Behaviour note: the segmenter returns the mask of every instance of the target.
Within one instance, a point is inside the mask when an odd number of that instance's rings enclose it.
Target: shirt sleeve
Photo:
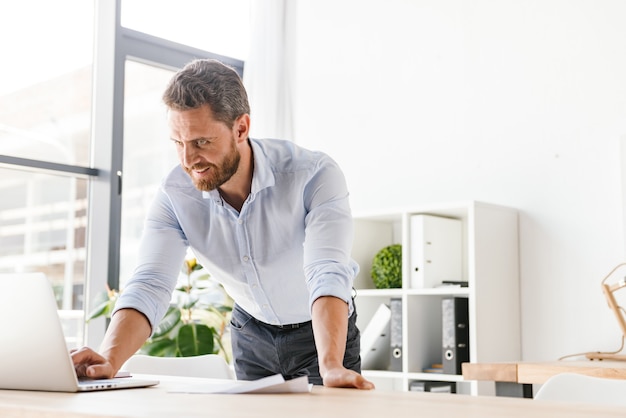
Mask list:
[[[150,323],[153,332],[163,317],[170,303],[172,293],[175,288],[187,247],[187,241],[179,224],[165,192],[161,189],[155,197],[149,210],[145,223],[138,255],[137,266],[132,276],[128,281],[117,302],[114,312],[120,309],[131,308],[143,313]]]
[[[316,299],[323,296],[333,296],[341,299],[350,305],[349,314],[353,313],[352,294],[352,289],[354,278],[359,270],[359,266],[351,257],[353,238],[353,222],[349,202],[349,195],[344,175],[337,164],[328,156],[324,155],[319,161],[315,171],[305,188],[304,196],[307,213],[305,220],[304,269],[310,296],[310,307]]]

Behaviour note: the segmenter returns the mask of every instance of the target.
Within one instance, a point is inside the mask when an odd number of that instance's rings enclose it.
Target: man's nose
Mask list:
[[[182,152],[183,162],[186,167],[191,167],[196,164],[198,155],[196,151],[192,145],[190,145],[184,144]]]

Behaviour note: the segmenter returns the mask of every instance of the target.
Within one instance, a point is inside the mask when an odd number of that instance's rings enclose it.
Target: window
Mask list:
[[[178,162],[173,144],[169,139],[164,106],[161,102],[161,95],[173,72],[134,61],[126,61],[125,69],[124,144],[122,210],[120,250],[120,288],[124,288],[124,283],[131,275],[135,266],[136,255],[147,209],[159,186],[161,178]]]
[[[0,219],[0,273],[43,271],[54,287],[69,347],[86,344],[97,347],[103,335],[104,323],[84,326],[84,309],[107,284],[118,289],[120,277],[127,278],[134,265],[136,246],[143,223],[143,210],[155,192],[161,177],[177,162],[165,126],[165,115],[160,96],[173,71],[194,58],[210,57],[219,58],[243,72],[243,60],[248,42],[248,0],[170,0],[166,1],[112,0],[26,0],[0,6],[0,36],[14,41],[4,44],[3,55],[6,62],[0,82]],[[207,21],[216,22],[211,29],[218,29],[217,35],[205,27]],[[203,17],[207,13],[221,16],[210,20]],[[127,27],[114,27],[121,19]],[[220,55],[204,51],[214,47]],[[168,28],[171,33],[160,33],[160,28]],[[168,13],[166,18],[159,18],[161,11]],[[122,5],[127,13],[121,18]]]
[[[92,98],[91,77],[91,68],[93,53],[94,10],[92,2],[81,0],[60,0],[52,2],[44,0],[25,0],[1,6],[0,19],[0,38],[6,40],[3,44],[3,67],[0,82],[0,154],[31,159],[50,161],[64,164],[89,166],[90,111]]]
[[[121,23],[124,27],[165,39],[184,45],[241,60],[245,60],[249,54],[250,20],[250,0],[123,0],[122,6]],[[150,10],[149,16],[146,15],[146,10]]]
[[[3,42],[3,58],[5,63],[0,81],[0,163],[5,163],[0,170],[0,264],[0,273],[39,271],[45,273],[53,286],[70,347],[82,344],[86,253],[85,247],[88,218],[88,178],[98,172],[88,168],[90,148],[91,73],[94,11],[93,3],[80,0],[26,0],[1,6],[5,10],[0,13],[0,37],[11,42]]]

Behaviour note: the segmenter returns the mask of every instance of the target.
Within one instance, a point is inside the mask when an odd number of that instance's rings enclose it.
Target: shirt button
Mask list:
[[[243,220],[239,219],[238,222],[239,225],[243,224]]]
[[[249,262],[249,257],[247,256],[245,256],[244,255],[243,260],[247,262],[248,260]]]
[[[267,304],[263,304],[265,305],[262,305],[263,310],[264,309],[268,309],[268,305]]]

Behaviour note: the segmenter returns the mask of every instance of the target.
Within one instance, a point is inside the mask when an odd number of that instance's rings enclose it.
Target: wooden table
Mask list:
[[[584,360],[580,361],[565,360],[550,362],[518,362],[496,363],[462,363],[462,372],[464,380],[483,380],[496,382],[496,395],[505,396],[513,396],[532,397],[532,384],[544,384],[547,379],[556,374],[570,372],[599,377],[617,378],[626,379],[626,361],[596,361]]]
[[[418,392],[394,392],[379,390],[365,391],[314,387],[311,393],[287,394],[190,394],[169,392],[172,388],[179,387],[183,379],[160,376],[161,384],[151,388],[120,390],[86,393],[60,393],[0,390],[0,416],[4,418],[111,418],[126,417],[131,418],[146,417],[159,418],[186,417],[245,417],[268,418],[296,416],[300,418],[312,418],[342,416],[347,417],[361,417],[428,418],[433,417],[496,418],[581,418],[624,417],[624,410],[620,408],[535,401],[527,399]]]

